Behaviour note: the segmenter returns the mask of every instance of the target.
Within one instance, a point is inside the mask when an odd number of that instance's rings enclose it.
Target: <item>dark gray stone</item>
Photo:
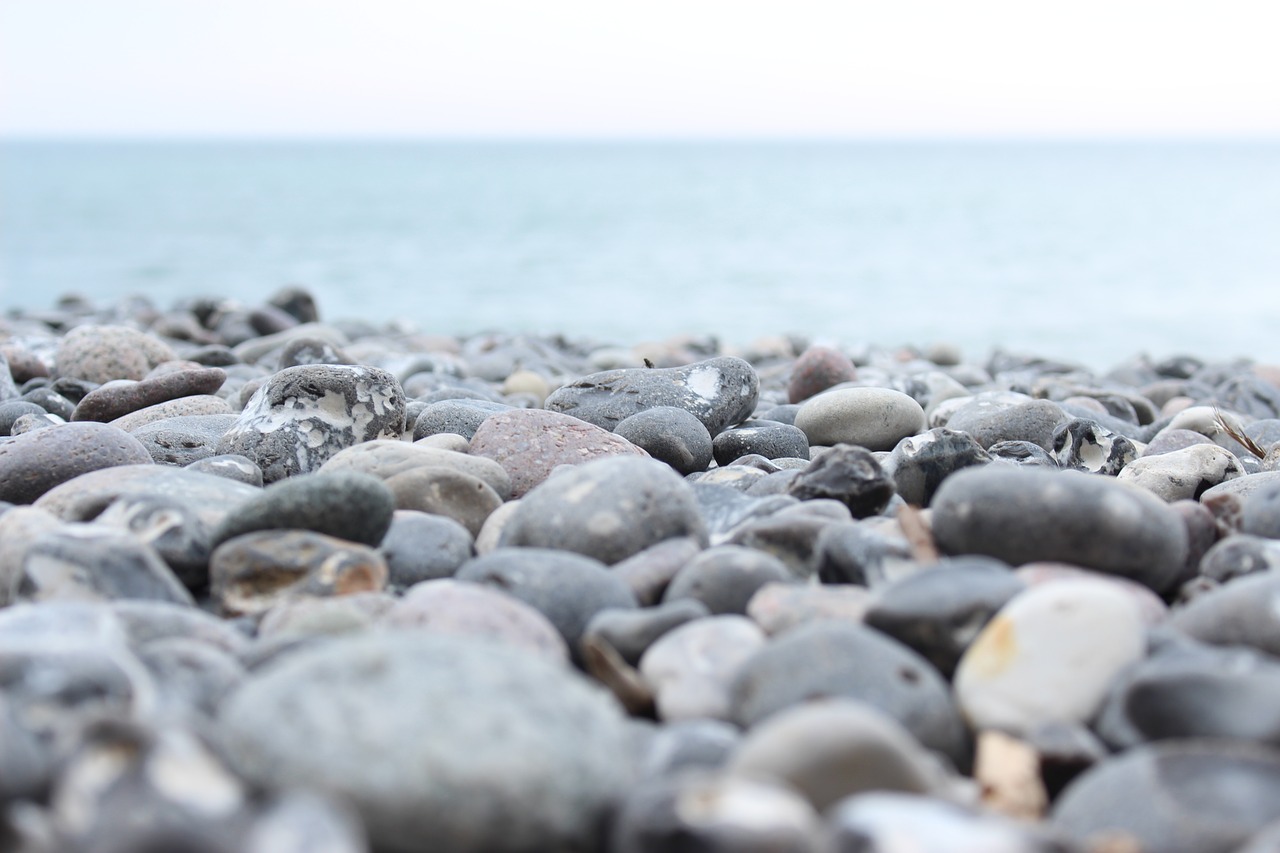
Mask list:
[[[857,445],[839,444],[822,453],[804,470],[791,481],[787,489],[788,494],[802,501],[817,499],[832,499],[846,505],[854,518],[863,518],[880,513],[894,495],[894,481],[884,470],[871,452]]]
[[[817,571],[820,581],[827,584],[852,584],[874,587],[882,586],[897,574],[897,568],[904,566],[914,566],[914,561],[908,544],[905,540],[887,536],[858,524],[830,524],[822,529],[815,544]]]
[[[21,417],[25,415],[35,415],[43,417],[47,412],[40,406],[25,400],[9,400],[0,404],[0,435],[10,435],[14,423]]]
[[[69,419],[75,421],[91,421],[108,422],[139,409],[186,396],[214,394],[226,381],[227,373],[218,367],[205,367],[171,372],[134,382],[126,380],[107,383],[88,393],[76,405]]]
[[[1179,514],[1154,495],[1107,479],[1072,471],[1055,472],[1003,466],[990,466],[958,472],[943,483],[933,502],[932,532],[939,547],[948,554],[987,554],[1015,566],[1030,562],[1065,562],[1138,581],[1159,593],[1167,591],[1180,575],[1188,559],[1188,534]]]
[[[746,662],[738,672],[732,684],[732,713],[736,722],[749,728],[776,711],[818,698],[843,697],[861,700],[893,717],[927,747],[942,752],[962,766],[966,764],[969,750],[965,729],[945,681],[926,660],[907,647],[871,628],[842,622],[820,622],[795,628],[776,638]]]
[[[236,536],[259,530],[288,529],[309,530],[376,547],[380,544],[391,523],[395,502],[390,489],[378,478],[358,472],[338,471],[296,476],[266,488],[228,513],[214,533],[213,542],[215,546]]]
[[[631,731],[614,702],[569,670],[525,653],[481,641],[394,633],[335,640],[291,654],[249,680],[222,705],[222,726],[229,754],[239,772],[259,784],[278,788],[317,787],[345,796],[357,808],[376,849],[390,853],[415,853],[428,837],[434,850],[491,853],[597,849],[605,818],[630,785],[635,771],[629,756]],[[429,709],[430,737],[423,737],[424,709]]]
[[[758,377],[749,363],[734,357],[719,357],[681,367],[660,369],[630,368],[591,374],[556,390],[547,399],[545,405],[548,410],[569,414],[611,431],[624,419],[640,411],[658,406],[672,406],[684,409],[695,415],[713,436],[750,416],[756,405],[759,389]]]
[[[922,507],[928,505],[937,489],[946,477],[960,469],[989,462],[991,457],[972,436],[945,428],[936,428],[899,442],[892,451],[888,467],[891,472],[896,492],[909,504]]]
[[[380,550],[387,562],[390,574],[389,583],[393,589],[402,590],[422,581],[452,577],[459,567],[473,556],[473,538],[466,528],[451,518],[409,510],[395,510],[390,526],[380,544]]]
[[[685,409],[669,406],[657,406],[633,414],[617,423],[614,434],[647,451],[651,457],[668,464],[677,472],[683,475],[706,470],[713,457],[713,443],[710,432],[697,417]]]
[[[443,433],[454,433],[470,440],[483,421],[492,414],[514,408],[510,405],[484,400],[446,400],[428,404],[413,422],[413,437],[415,441],[428,436]]]
[[[71,420],[76,405],[50,387],[43,387],[33,389],[22,395],[21,399],[26,402],[34,403],[48,414],[55,416],[64,422]]]
[[[758,589],[769,582],[788,582],[794,580],[793,574],[782,561],[764,552],[735,545],[722,545],[705,550],[694,557],[676,574],[667,587],[663,602],[670,603],[683,599],[692,599],[700,602],[713,614],[745,614],[747,604]]]
[[[265,482],[271,483],[297,474],[313,472],[340,451],[360,443],[382,438],[400,438],[405,426],[405,394],[394,377],[385,371],[368,366],[306,365],[282,370],[271,376],[254,395],[231,428],[223,436],[216,449],[219,454],[234,453],[249,457],[262,469]]]
[[[1145,849],[1167,853],[1230,853],[1258,830],[1280,817],[1280,752],[1257,744],[1191,740],[1173,741],[1132,749],[1102,762],[1075,780],[1053,804],[1052,825],[1083,843],[1116,832],[1128,833]]]
[[[0,499],[17,504],[31,503],[52,489],[85,473],[123,465],[150,464],[151,458],[145,447],[129,434],[109,425],[94,423],[69,423],[50,427],[15,437],[0,444]]]
[[[961,656],[981,630],[1002,606],[1025,587],[1004,563],[984,557],[962,557],[942,561],[938,565],[907,576],[883,588],[865,614],[865,623],[913,649],[927,659],[946,677],[951,677]]]
[[[798,458],[807,459],[809,455],[809,441],[804,432],[793,425],[753,421],[745,425],[724,431],[715,437],[713,445],[714,456],[718,464],[727,465],[744,455],[759,454],[767,459],[784,458]]]
[[[1047,400],[1032,400],[1004,408],[997,408],[979,403],[964,408],[952,415],[945,425],[949,429],[970,434],[984,448],[989,448],[994,444],[1004,441],[1028,441],[1048,451],[1052,451],[1054,429],[1069,419],[1060,406]]]
[[[465,563],[454,575],[457,580],[490,586],[519,599],[545,615],[562,635],[576,660],[580,657],[579,644],[587,625],[595,614],[608,608],[635,608],[635,599],[626,583],[612,573],[599,561],[570,552],[527,547],[523,548],[501,548]]]
[[[692,489],[665,464],[650,459],[622,456],[596,460],[567,469],[526,493],[501,529],[500,545],[551,548],[573,551],[612,565],[665,539],[690,535],[705,542],[706,530]]]

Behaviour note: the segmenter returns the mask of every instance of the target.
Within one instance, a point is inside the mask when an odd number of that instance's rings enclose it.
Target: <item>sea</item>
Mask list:
[[[690,334],[740,346],[779,333],[852,347],[954,344],[975,361],[998,349],[1070,360],[1100,370],[1139,356],[1158,359],[1179,354],[1280,363],[1280,141],[0,141],[0,311],[47,310],[64,293],[103,303],[141,294],[162,308],[199,294],[252,304],[286,285],[304,285],[316,295],[323,319],[353,318],[453,336],[490,331],[549,333],[626,344]]]

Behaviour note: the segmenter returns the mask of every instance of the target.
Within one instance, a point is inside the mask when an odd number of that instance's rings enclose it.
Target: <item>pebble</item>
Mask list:
[[[1063,469],[1115,476],[1138,456],[1137,448],[1127,437],[1115,434],[1094,420],[1074,418],[1055,427],[1052,439],[1052,450],[1059,467]]]
[[[512,479],[501,466],[492,460],[470,455],[454,450],[392,440],[373,440],[361,443],[340,452],[322,466],[323,472],[352,471],[369,474],[384,480],[418,467],[445,467],[473,476],[485,482],[504,500],[512,496]]]
[[[449,518],[461,524],[473,538],[477,536],[487,518],[503,504],[502,498],[485,482],[477,477],[445,467],[421,466],[388,478],[384,485],[392,494],[396,509],[421,511]]]
[[[579,658],[579,644],[589,622],[595,614],[608,608],[635,608],[635,598],[625,583],[614,575],[599,561],[572,552],[532,547],[519,548],[501,548],[467,562],[454,575],[454,579],[495,588],[527,604],[546,616],[564,638],[575,660]]]
[[[786,493],[802,501],[818,499],[832,499],[846,506],[854,518],[864,518],[878,513],[883,510],[895,493],[895,484],[872,453],[863,447],[849,444],[838,444],[822,453],[789,482]]]
[[[435,848],[462,852],[591,849],[604,817],[621,801],[635,774],[629,755],[630,730],[615,703],[575,674],[535,656],[479,640],[392,632],[339,639],[289,655],[248,680],[221,705],[220,725],[232,765],[247,778],[271,788],[319,788],[340,795],[354,805],[377,850],[414,852],[427,837]],[[430,737],[423,737],[424,709],[430,709]]]
[[[685,409],[669,406],[657,406],[636,413],[621,420],[614,429],[613,434],[628,441],[647,452],[651,457],[668,464],[679,474],[684,475],[705,471],[713,458],[714,446],[711,434],[697,417]]]
[[[375,549],[346,540],[307,530],[259,530],[228,539],[214,549],[210,559],[210,595],[223,616],[260,616],[281,600],[302,596],[330,596],[382,590],[386,586],[388,573],[385,561]]]
[[[669,603],[684,599],[697,600],[713,614],[745,614],[749,601],[762,586],[772,582],[786,582],[793,579],[792,573],[781,560],[757,549],[733,545],[721,545],[704,550],[685,564],[671,580],[666,589],[663,601]]]
[[[891,473],[895,492],[907,503],[921,507],[928,506],[935,492],[945,478],[959,469],[988,463],[992,457],[975,439],[967,434],[944,428],[935,428],[900,441],[893,449],[886,466]]]
[[[496,586],[488,586],[449,579],[438,579],[415,584],[390,606],[382,620],[384,626],[399,629],[414,629],[437,635],[479,638],[504,643],[555,662],[569,663],[569,648],[557,627],[539,610]]]
[[[639,672],[652,690],[658,715],[661,720],[714,719],[727,721],[732,719],[731,685],[744,663],[766,644],[765,635],[755,623],[743,616],[730,614],[711,616],[686,623],[662,635],[645,652],[639,662]]]
[[[0,444],[0,499],[12,503],[29,504],[56,487],[89,472],[125,465],[151,464],[151,456],[142,444],[122,430],[109,425],[94,423],[66,423],[20,435]]]
[[[994,853],[1060,853],[1064,848],[1056,839],[995,815],[918,794],[887,791],[872,791],[852,796],[835,805],[826,817],[831,853]]]
[[[1105,760],[1076,779],[1062,794],[1052,809],[1052,825],[1083,844],[1121,832],[1131,836],[1141,849],[1174,853],[1230,853],[1271,822],[1280,819],[1280,752],[1260,745],[1210,740],[1169,741],[1131,749]]]
[[[792,628],[820,620],[831,620],[861,623],[871,600],[871,593],[867,588],[847,585],[837,586],[771,582],[759,588],[748,603],[746,613],[754,621],[770,636],[778,635]]]
[[[780,634],[744,663],[731,687],[733,721],[749,729],[776,712],[814,699],[843,697],[863,701],[899,721],[926,747],[942,752],[961,765],[969,751],[965,729],[945,681],[929,663],[907,647],[868,627],[840,622],[818,621]]]
[[[341,450],[379,438],[399,438],[405,427],[405,396],[397,381],[387,372],[369,366],[307,365],[282,370],[272,375],[253,396],[235,422],[220,440],[217,453],[236,453],[252,459],[263,470],[264,482],[271,483],[298,474],[314,472]]]
[[[450,433],[460,435],[471,440],[482,422],[491,415],[512,409],[510,405],[483,400],[446,400],[428,404],[412,422],[412,432],[414,440],[442,433]]]
[[[1228,451],[1214,444],[1194,444],[1181,449],[1171,450],[1155,455],[1147,455],[1129,462],[1117,476],[1118,481],[1133,483],[1144,488],[1170,503],[1180,500],[1198,500],[1205,491],[1224,482],[1243,476],[1244,471],[1238,459]]]
[[[1054,433],[1058,426],[1069,419],[1059,405],[1047,400],[1027,400],[1010,404],[978,399],[955,412],[940,425],[955,431],[967,433],[984,449],[1003,441],[1027,441],[1052,453]]]
[[[187,396],[215,394],[226,380],[226,371],[216,367],[205,367],[173,372],[135,382],[124,380],[114,380],[96,388],[81,399],[71,414],[70,420],[108,422],[143,408]]]
[[[855,380],[857,376],[856,368],[847,355],[835,347],[820,345],[811,345],[799,356],[792,366],[787,388],[787,402],[794,404],[800,403],[834,386]]]
[[[648,459],[625,456],[596,460],[569,468],[541,484],[522,498],[503,528],[499,543],[505,546],[558,548],[582,554],[611,565],[666,539],[689,536],[705,542],[706,529],[691,487],[663,463]]]
[[[1034,587],[1014,596],[980,632],[957,663],[954,678],[955,695],[962,712],[973,727],[1025,734],[1048,722],[1084,723],[1100,708],[1117,674],[1146,655],[1145,633],[1133,598],[1109,584],[1089,579],[1067,579]]]
[[[488,417],[472,437],[470,451],[471,455],[493,460],[510,476],[512,497],[519,498],[546,480],[557,466],[581,464],[593,460],[617,456],[646,456],[645,451],[606,430],[571,416],[543,410],[512,409]]]
[[[238,418],[234,413],[180,416],[158,420],[135,428],[130,432],[144,447],[157,464],[186,466],[203,459],[208,459],[218,455],[218,445],[223,435]]]
[[[673,406],[687,410],[698,418],[713,437],[732,425],[742,422],[754,411],[759,395],[759,378],[750,364],[736,357],[720,357],[681,367],[667,368],[628,368],[591,374],[561,387],[549,395],[544,403],[547,410],[570,415],[611,431],[624,419],[640,411],[658,406]]]
[[[709,616],[711,612],[704,603],[694,598],[678,598],[653,606],[644,606],[637,608],[606,608],[595,613],[587,624],[583,634],[584,641],[589,638],[605,642],[621,656],[623,660],[634,666],[638,664],[645,651],[663,635],[682,625]]]
[[[473,537],[467,528],[451,518],[410,510],[396,510],[393,513],[390,525],[380,544],[379,548],[388,566],[390,587],[394,590],[402,591],[420,582],[451,577],[459,567],[474,555]]]
[[[56,599],[81,600],[145,599],[192,604],[190,594],[155,550],[131,535],[99,525],[65,525],[38,535],[24,551],[21,566],[21,578],[17,592],[20,599],[43,601]]]
[[[1280,568],[1280,541],[1246,534],[1237,534],[1217,541],[1203,555],[1198,564],[1198,572],[1201,577],[1221,584],[1249,574]]]
[[[892,389],[866,387],[837,389],[825,392],[804,402],[795,417],[795,425],[805,432],[811,445],[828,446],[842,443],[858,445],[872,451],[889,451],[902,439],[925,430],[924,410],[913,398]]]
[[[100,384],[115,380],[142,380],[156,365],[176,359],[176,354],[167,344],[138,330],[125,326],[83,325],[70,330],[59,341],[54,359],[54,373],[59,376],[76,378]]]
[[[375,477],[357,472],[339,471],[300,475],[267,487],[226,514],[213,536],[215,545],[253,531],[287,529],[312,531],[375,547],[379,545],[390,525],[395,504],[391,490]]]
[[[1280,600],[1280,572],[1266,570],[1239,577],[1199,596],[1172,614],[1169,621],[1170,626],[1199,641],[1215,645],[1231,646],[1238,645],[1251,647],[1275,656],[1280,656],[1280,610],[1275,603]]]
[[[810,454],[808,438],[803,431],[792,425],[755,420],[745,425],[726,430],[715,437],[713,443],[713,452],[716,463],[726,466],[742,456],[757,454],[767,459],[788,458],[808,459]]]
[[[675,537],[655,544],[615,564],[612,571],[627,583],[641,607],[650,607],[660,602],[666,587],[678,571],[701,550],[702,545],[697,539],[690,537]]]
[[[1114,482],[1110,478],[1071,471],[1049,471],[989,466],[957,472],[943,483],[932,504],[932,530],[940,549],[950,554],[984,554],[1014,565],[1038,561],[1064,562],[1136,580],[1159,592],[1165,592],[1178,578],[1188,556],[1188,533],[1179,515],[1158,498],[1144,490]]]

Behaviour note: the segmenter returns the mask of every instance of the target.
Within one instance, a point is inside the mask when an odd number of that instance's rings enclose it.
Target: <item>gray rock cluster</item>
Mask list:
[[[531,336],[426,337],[362,323],[323,323],[309,294],[294,288],[250,309],[201,298],[161,310],[140,301],[98,311],[82,301],[0,321],[0,846],[19,853],[589,851],[979,851],[1092,853],[1098,849],[1243,853],[1277,849],[1280,822],[1280,367],[1137,358],[1102,375],[1061,362],[1000,352],[967,363],[950,347],[886,351],[780,339],[733,351],[694,338],[634,349]]]

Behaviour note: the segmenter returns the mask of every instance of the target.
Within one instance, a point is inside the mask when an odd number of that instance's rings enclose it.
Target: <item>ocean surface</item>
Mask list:
[[[789,333],[853,345],[955,343],[976,359],[995,347],[1043,353],[1103,368],[1140,353],[1161,357],[1179,353],[1280,362],[1280,142],[921,142],[895,143],[709,142],[8,142],[0,143],[0,310],[48,308],[61,293],[75,292],[100,303],[139,293],[163,307],[192,294],[215,294],[251,303],[293,282],[313,289],[324,316],[402,321],[428,332],[459,334],[491,329],[564,333],[629,343],[691,332],[741,344],[766,334]]]

